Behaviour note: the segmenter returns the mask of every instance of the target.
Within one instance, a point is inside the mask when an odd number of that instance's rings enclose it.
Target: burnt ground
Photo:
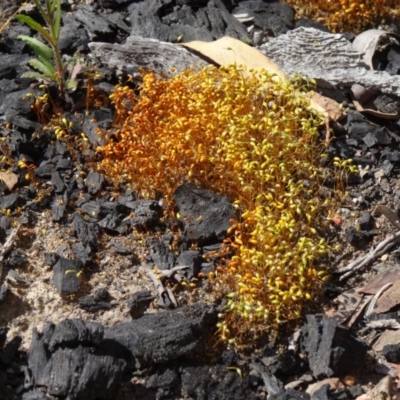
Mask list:
[[[220,244],[219,230],[224,221],[200,234],[202,244],[185,248],[185,226],[162,219],[162,202],[137,200],[134,193],[115,187],[111,181],[95,172],[93,151],[101,139],[93,132],[97,126],[108,127],[112,120],[112,110],[107,104],[86,116],[84,98],[89,78],[83,73],[77,77],[81,87],[71,97],[65,116],[75,123],[63,140],[56,140],[54,131],[43,129],[42,119],[51,114],[51,109],[40,109],[41,115],[31,109],[34,99],[21,100],[27,92],[43,93],[30,79],[20,78],[30,57],[29,49],[15,38],[21,33],[30,34],[29,29],[13,21],[3,30],[0,40],[1,170],[12,172],[12,177],[2,175],[0,205],[1,268],[0,307],[0,399],[88,398],[121,399],[201,399],[286,398],[337,399],[356,398],[366,392],[373,399],[386,392],[396,396],[397,374],[400,355],[397,338],[390,338],[378,348],[375,344],[381,335],[398,330],[396,292],[380,306],[382,311],[372,318],[348,304],[359,301],[349,290],[363,287],[380,273],[391,272],[385,280],[396,287],[399,256],[396,245],[349,278],[341,280],[337,271],[378,244],[398,229],[398,221],[383,210],[373,213],[378,205],[385,205],[397,215],[400,205],[399,153],[400,131],[399,121],[363,116],[354,109],[347,92],[343,92],[348,115],[335,129],[336,137],[328,150],[331,157],[353,158],[361,173],[349,180],[332,224],[339,247],[331,259],[333,278],[327,285],[322,305],[314,305],[308,317],[282,329],[280,338],[243,353],[215,344],[215,328],[219,306],[207,280],[194,280],[199,272],[208,273],[214,266],[212,260],[203,261],[201,255]],[[84,60],[89,60],[87,42],[123,43],[131,33],[173,42],[183,27],[166,30],[150,29],[148,23],[137,19],[137,10],[131,1],[78,2],[63,2],[63,53],[72,56],[79,49]],[[228,34],[245,39],[248,32],[244,24],[228,20],[224,31],[216,23],[204,31],[188,30],[186,40],[210,40]],[[124,75],[90,59],[101,77],[92,83],[104,99]],[[171,292],[155,287],[149,275],[155,265],[165,271],[187,263],[191,268],[171,272]],[[277,34],[295,28],[293,16],[284,5],[279,18],[268,20]],[[217,2],[215,21],[233,12],[231,6]],[[2,3],[2,21],[11,15],[19,1]],[[334,299],[344,292],[348,303],[339,311]],[[302,328],[300,341],[288,343],[296,328]],[[316,382],[320,384],[311,395],[305,392]],[[57,91],[50,87],[50,92],[57,104]],[[200,192],[211,200],[216,195]]]

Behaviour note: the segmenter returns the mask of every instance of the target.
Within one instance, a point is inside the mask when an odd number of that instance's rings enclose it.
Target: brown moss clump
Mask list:
[[[359,33],[367,29],[376,28],[380,25],[383,25],[400,22],[400,2],[397,0],[336,0],[332,1],[322,0],[286,0],[286,2],[294,7],[299,17],[305,16],[325,24],[334,32],[343,32],[347,31]]]
[[[263,71],[246,74],[237,66],[218,68],[211,66],[197,72],[187,70],[170,78],[159,78],[153,73],[144,74],[139,98],[129,87],[118,86],[112,96],[116,110],[115,137],[99,150],[103,157],[100,168],[117,183],[124,182],[147,198],[161,191],[172,211],[172,194],[178,185],[190,181],[228,197],[236,204],[240,217],[230,228],[228,241],[235,253],[215,279],[215,287],[229,297],[227,308],[218,326],[223,338],[230,338],[232,332],[243,340],[250,331],[256,335],[272,325],[299,317],[304,304],[319,292],[326,272],[315,263],[328,251],[325,239],[320,237],[318,228],[323,224],[326,205],[316,195],[319,183],[317,168],[321,148],[318,144],[318,129],[322,120],[309,107],[309,100],[298,92],[292,84],[284,84],[275,76]]]

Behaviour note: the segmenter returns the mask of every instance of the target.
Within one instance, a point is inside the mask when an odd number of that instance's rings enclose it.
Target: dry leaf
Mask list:
[[[187,49],[194,52],[198,56],[203,56],[208,60],[222,66],[227,66],[232,64],[243,65],[252,70],[257,70],[264,69],[276,75],[284,82],[288,82],[288,78],[282,69],[273,61],[255,48],[250,46],[239,40],[231,37],[224,37],[213,42],[194,41],[181,44]],[[326,123],[329,117],[327,110],[320,103],[322,102],[321,98],[317,103],[312,97],[310,100],[310,107],[324,116]]]
[[[376,276],[370,281],[368,282],[366,286],[358,290],[359,293],[370,294],[374,295],[384,286],[389,283],[395,284],[395,282],[400,280],[400,269],[396,268],[390,268],[380,273]],[[385,292],[387,293],[390,289]]]
[[[6,184],[7,188],[11,191],[17,183],[18,181],[18,176],[15,174],[11,172],[7,171],[0,171],[0,179]]]
[[[389,311],[394,307],[400,304],[400,285],[398,281],[393,284],[393,286],[386,290],[381,296],[378,300],[376,306],[373,310],[374,313],[385,313]]]
[[[327,112],[330,119],[334,121],[339,121],[345,117],[346,116],[346,112],[342,109],[341,108],[339,103],[334,100],[324,96],[318,93],[314,93],[311,99],[313,103],[318,104]]]

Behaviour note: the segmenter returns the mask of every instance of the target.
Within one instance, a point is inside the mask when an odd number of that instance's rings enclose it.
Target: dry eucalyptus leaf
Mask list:
[[[244,65],[251,69],[257,70],[264,69],[279,76],[279,77],[283,82],[287,82],[288,78],[278,65],[255,48],[250,46],[239,40],[229,37],[224,37],[213,42],[194,41],[181,44],[186,48],[193,50],[201,56],[202,55],[216,63],[222,66],[227,66],[233,64]]]
[[[381,295],[376,304],[377,304],[373,311],[375,313],[385,313],[389,311],[396,306],[400,304],[400,285],[398,281],[397,281]]]
[[[288,82],[288,78],[282,69],[273,61],[255,48],[250,46],[239,40],[229,37],[224,37],[213,42],[194,41],[181,44],[186,48],[192,51],[199,56],[203,56],[208,60],[210,60],[219,65],[226,66],[233,64],[246,66],[248,69],[257,70],[264,69],[278,76],[284,82]],[[310,102],[311,108],[323,115],[326,120],[329,116],[327,110],[311,97]]]
[[[377,275],[362,288],[357,291],[360,293],[375,295],[382,287],[389,283],[393,283],[394,287],[396,281],[400,281],[400,269],[396,268],[391,268],[382,272]],[[385,292],[387,292],[391,289],[389,289]]]
[[[346,112],[342,109],[341,108],[339,103],[334,100],[324,96],[318,93],[314,93],[312,97],[310,99],[314,102],[312,103],[318,104],[326,111],[330,119],[334,121],[339,121],[343,119],[346,115]]]
[[[0,171],[0,179],[6,184],[7,188],[11,191],[17,183],[18,181],[18,176],[15,174],[11,172],[7,171]]]

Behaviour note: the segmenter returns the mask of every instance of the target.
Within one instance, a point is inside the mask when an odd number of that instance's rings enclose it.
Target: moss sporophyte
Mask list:
[[[250,333],[255,336],[284,321],[299,318],[304,304],[319,294],[327,274],[319,261],[326,255],[329,246],[321,234],[330,203],[319,198],[316,191],[321,183],[318,168],[321,152],[318,129],[323,120],[311,110],[309,101],[292,83],[283,83],[275,76],[265,71],[247,71],[246,78],[242,67],[233,65],[220,68],[209,66],[196,73],[192,68],[168,78],[160,78],[153,72],[144,73],[139,97],[128,86],[117,86],[111,97],[115,107],[114,138],[97,150],[103,156],[99,168],[116,182],[127,182],[144,197],[153,197],[157,191],[164,194],[169,210],[173,213],[173,193],[177,186],[188,181],[229,197],[238,209],[238,216],[229,230],[224,246],[234,251],[234,256],[226,258],[214,281],[215,291],[227,296],[227,303],[218,327],[223,338],[238,343],[243,342]],[[126,109],[125,104],[134,105]]]

